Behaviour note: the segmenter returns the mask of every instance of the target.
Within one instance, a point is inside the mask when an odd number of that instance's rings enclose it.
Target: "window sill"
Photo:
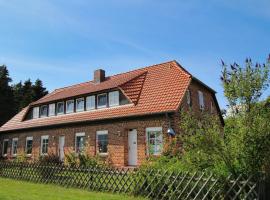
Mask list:
[[[108,155],[108,153],[98,153],[98,156],[103,157],[107,157]]]

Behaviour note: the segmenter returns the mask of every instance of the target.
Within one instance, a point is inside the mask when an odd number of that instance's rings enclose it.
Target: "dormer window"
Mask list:
[[[73,113],[74,111],[74,100],[68,100],[66,103],[66,113]]]
[[[54,116],[55,114],[55,104],[49,104],[49,116]]]
[[[94,110],[96,107],[95,95],[91,95],[93,96],[88,96],[86,99],[86,110]]]
[[[46,105],[44,105],[40,107],[40,117],[47,117],[48,115],[48,106]]]
[[[118,106],[119,104],[119,91],[112,91],[114,92],[110,92],[109,95],[109,106]]]
[[[76,112],[84,111],[84,98],[78,98],[80,99],[76,99]]]
[[[107,93],[103,93],[105,94],[101,94],[97,96],[97,107],[99,108],[103,108],[107,107]]]
[[[56,108],[57,112],[57,116],[58,115],[64,114],[64,102],[58,102],[57,105],[57,110]]]
[[[39,107],[34,107],[33,110],[33,119],[35,119],[39,118]]]

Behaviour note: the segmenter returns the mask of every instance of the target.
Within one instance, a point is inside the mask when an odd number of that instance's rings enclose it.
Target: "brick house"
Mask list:
[[[21,154],[25,154],[31,159],[36,159],[41,155],[53,153],[64,159],[64,155],[71,152],[79,153],[83,151],[93,156],[99,156],[109,159],[113,166],[133,166],[140,165],[148,155],[161,155],[164,143],[175,134],[180,134],[179,126],[180,122],[179,111],[183,108],[191,107],[196,111],[206,110],[219,116],[222,123],[223,121],[215,95],[215,91],[194,77],[175,61],[164,63],[142,68],[124,73],[106,77],[104,70],[96,70],[92,81],[54,90],[54,91],[25,108],[0,128],[0,150],[1,156],[11,159]]]

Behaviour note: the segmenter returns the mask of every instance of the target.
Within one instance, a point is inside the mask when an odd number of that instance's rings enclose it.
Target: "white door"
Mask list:
[[[137,164],[137,130],[135,129],[131,129],[130,131],[129,129],[128,136],[128,165],[132,166],[136,166]]]
[[[63,161],[64,159],[64,148],[65,140],[65,136],[59,136],[59,155],[60,161]]]

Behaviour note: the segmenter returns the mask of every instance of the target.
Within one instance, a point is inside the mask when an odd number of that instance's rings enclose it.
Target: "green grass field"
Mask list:
[[[145,198],[138,198],[130,196],[119,195],[107,193],[88,192],[88,191],[76,189],[66,188],[61,187],[53,185],[36,184],[27,182],[0,178],[0,200],[63,200],[61,199],[68,200],[142,200]]]

